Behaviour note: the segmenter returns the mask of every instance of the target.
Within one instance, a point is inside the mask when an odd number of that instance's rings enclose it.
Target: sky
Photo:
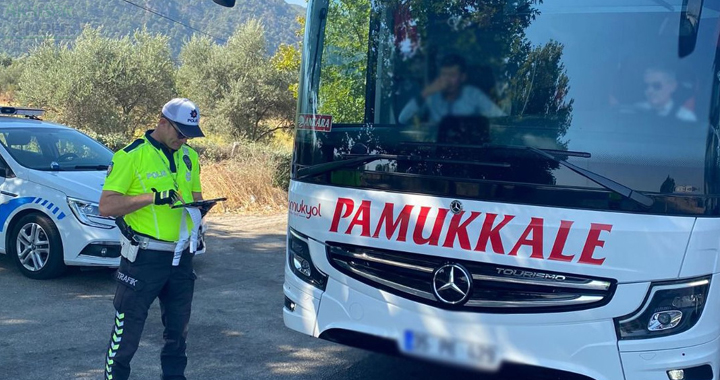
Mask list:
[[[285,0],[286,3],[300,5],[304,7],[305,7],[307,3],[306,2],[305,0]]]

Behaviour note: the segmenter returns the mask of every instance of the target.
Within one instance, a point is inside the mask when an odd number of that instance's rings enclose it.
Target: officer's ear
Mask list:
[[[159,127],[157,128],[163,128],[161,129],[167,130],[167,128],[172,128],[172,127],[168,121],[168,120],[163,117],[161,117],[158,122],[157,126]]]

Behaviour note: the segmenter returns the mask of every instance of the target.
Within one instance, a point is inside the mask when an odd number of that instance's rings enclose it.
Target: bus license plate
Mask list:
[[[402,353],[414,356],[441,361],[458,365],[467,366],[487,370],[494,370],[499,367],[500,361],[496,346],[489,344],[478,343],[439,337],[420,332],[405,330],[403,342],[400,344]]]

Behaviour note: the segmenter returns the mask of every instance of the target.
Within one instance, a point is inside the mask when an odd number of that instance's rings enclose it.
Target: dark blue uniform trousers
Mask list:
[[[186,349],[186,340],[193,296],[195,276],[192,261],[194,256],[185,250],[178,266],[172,266],[173,252],[140,250],[134,263],[122,258],[115,278],[118,283],[114,301],[116,313],[109,346],[106,354],[105,367],[105,380],[127,380],[130,374],[130,362],[138,347],[150,305],[158,298],[160,302],[165,344],[161,353],[161,363],[164,380],[185,380],[184,372],[187,364]],[[138,378],[147,378],[147,375],[140,374]]]

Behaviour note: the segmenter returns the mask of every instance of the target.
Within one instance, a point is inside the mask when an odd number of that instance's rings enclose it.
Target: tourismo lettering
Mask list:
[[[289,202],[289,210],[293,215],[305,217],[307,219],[309,219],[316,216],[321,217],[321,203],[316,206],[312,206],[304,204],[304,200],[300,200],[302,201],[299,203],[292,201]]]
[[[545,231],[545,222],[543,218],[533,216],[517,241],[512,242],[502,241],[501,232],[516,216],[472,211],[451,215],[449,209],[425,206],[407,205],[397,206],[392,203],[384,203],[380,216],[375,225],[371,224],[372,201],[363,200],[358,204],[352,199],[338,197],[329,232],[375,238],[380,238],[400,242],[407,242],[409,238],[414,244],[458,248],[468,251],[487,252],[517,256],[523,252],[529,252],[529,258],[593,265],[603,265],[605,258],[595,257],[596,249],[604,247],[605,242],[601,235],[611,233],[613,226],[609,224],[591,223],[582,250],[578,253],[565,253],[565,246],[571,233],[578,230],[573,221],[562,220],[556,234],[549,236]],[[551,238],[552,247],[549,253],[544,250],[544,241]],[[411,222],[414,222],[414,229],[410,230]],[[477,236],[476,240],[471,240],[471,236]],[[299,210],[303,210],[301,202]]]

